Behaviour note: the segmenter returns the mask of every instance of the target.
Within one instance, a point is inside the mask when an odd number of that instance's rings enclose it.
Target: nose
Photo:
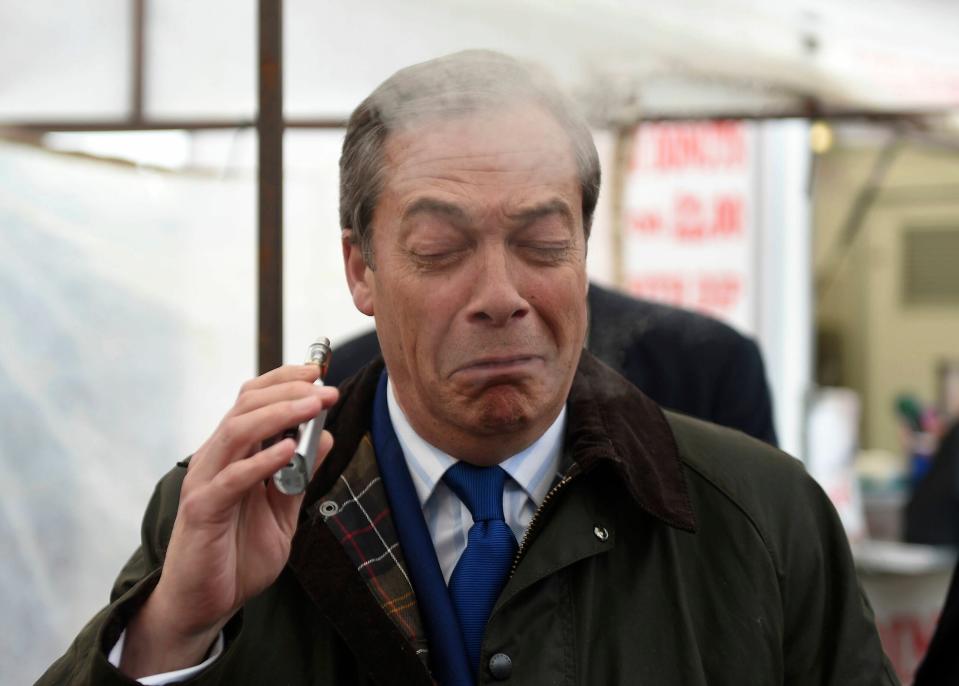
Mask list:
[[[512,320],[521,319],[529,313],[530,305],[522,295],[519,289],[521,267],[512,264],[507,249],[504,245],[501,249],[489,250],[476,271],[468,315],[470,321],[476,323],[486,323],[496,326],[504,326]]]

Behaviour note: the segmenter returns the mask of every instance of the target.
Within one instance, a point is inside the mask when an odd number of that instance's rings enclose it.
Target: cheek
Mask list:
[[[560,280],[545,280],[526,298],[551,328],[560,330],[564,334],[562,338],[573,338],[585,333],[586,313],[586,301],[585,280],[576,277]]]
[[[397,280],[385,287],[389,289],[385,300],[392,326],[399,335],[406,356],[415,357],[421,365],[435,358],[437,349],[444,345],[445,337],[455,321],[459,306],[455,296],[456,292],[455,285],[447,279],[425,279],[410,278]]]

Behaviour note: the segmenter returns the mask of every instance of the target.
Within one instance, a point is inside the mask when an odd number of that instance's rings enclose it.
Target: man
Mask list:
[[[521,684],[895,684],[855,577],[845,536],[827,499],[795,461],[739,433],[667,413],[582,349],[586,333],[586,240],[599,186],[599,168],[588,130],[553,87],[514,60],[488,52],[466,52],[401,70],[378,88],[351,116],[341,161],[341,222],[347,279],[357,308],[375,318],[386,367],[375,363],[337,391],[312,387],[315,370],[284,366],[247,383],[220,426],[191,459],[162,480],[144,519],[144,542],[118,578],[111,605],[93,620],[40,683],[111,684],[150,674],[197,684],[467,684],[506,680]],[[320,451],[321,465],[304,498],[281,496],[268,480],[293,454],[290,439],[261,450],[262,441],[334,404]]]
[[[589,318],[586,346],[590,352],[634,384],[660,406],[701,419],[737,429],[773,445],[777,444],[771,401],[762,358],[755,342],[715,319],[676,307],[639,299],[590,283],[587,299]],[[370,332],[337,345],[327,379],[330,385],[337,386],[379,355],[380,349],[375,332]]]

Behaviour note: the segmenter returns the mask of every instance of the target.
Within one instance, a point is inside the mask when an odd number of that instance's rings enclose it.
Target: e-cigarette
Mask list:
[[[277,471],[272,478],[277,488],[282,494],[295,495],[304,492],[313,472],[318,446],[328,410],[323,409],[317,416],[300,425],[292,435],[297,441],[295,453],[289,464]],[[317,364],[321,373],[313,385],[323,386],[331,355],[330,340],[321,336],[309,347],[307,364]]]

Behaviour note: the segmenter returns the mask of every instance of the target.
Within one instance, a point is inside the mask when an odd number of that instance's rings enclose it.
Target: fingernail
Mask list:
[[[306,412],[315,408],[319,405],[319,399],[317,395],[311,395],[294,401],[292,406],[295,412]]]

